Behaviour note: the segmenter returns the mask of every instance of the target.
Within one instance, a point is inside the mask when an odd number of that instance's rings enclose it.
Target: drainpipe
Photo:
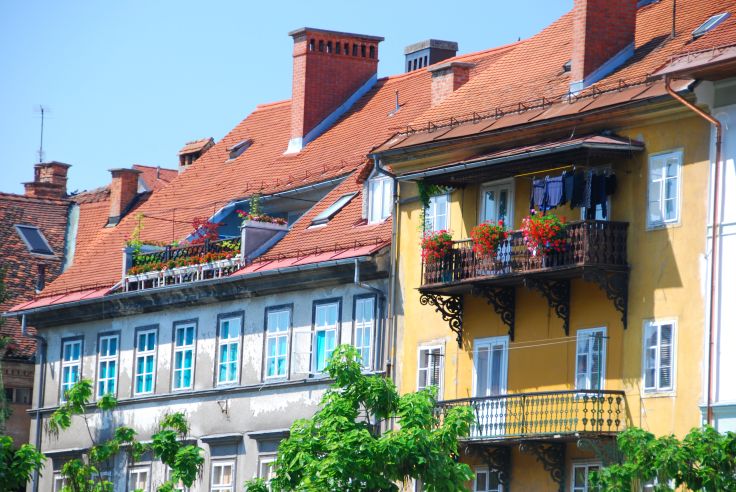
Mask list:
[[[358,257],[354,261],[355,268],[354,272],[354,285],[360,288],[367,290],[376,294],[378,304],[377,308],[379,328],[378,332],[381,333],[384,328],[384,308],[386,296],[382,290],[365,283],[360,280],[360,267]]]
[[[716,302],[715,304],[718,252],[719,230],[719,205],[721,181],[722,124],[717,119],[703,111],[695,105],[685,99],[674,91],[670,85],[670,78],[665,76],[665,87],[669,95],[708,122],[715,128],[715,170],[713,200],[712,231],[710,295],[709,306],[708,347],[706,419],[708,425],[713,425],[713,410],[712,406],[713,400],[712,396],[713,390],[713,369],[715,338]]]
[[[37,345],[38,363],[40,368],[39,383],[38,403],[35,416],[35,422],[36,426],[35,433],[35,448],[40,451],[41,447],[42,429],[41,415],[40,410],[44,405],[46,370],[45,366],[46,362],[47,343],[45,338],[39,335],[30,335],[27,330],[26,315],[21,316],[21,335],[27,337],[36,339]],[[39,470],[34,470],[32,478],[32,492],[39,492]]]

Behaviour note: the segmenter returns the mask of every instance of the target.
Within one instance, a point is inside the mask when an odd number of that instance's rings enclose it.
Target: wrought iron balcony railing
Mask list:
[[[450,407],[467,406],[473,409],[475,417],[468,440],[475,441],[539,438],[555,436],[600,435],[612,435],[625,429],[627,412],[625,395],[623,391],[575,391],[565,391],[526,393],[477,398],[441,401],[437,405],[437,410],[441,417]]]
[[[587,220],[568,223],[566,229],[565,248],[563,252],[554,252],[539,256],[533,255],[526,246],[521,231],[513,231],[499,247],[497,254],[491,258],[474,252],[472,240],[454,241],[452,254],[442,260],[423,263],[422,286],[437,286],[476,280],[495,280],[512,279],[521,275],[589,266],[608,268],[627,268],[627,222],[620,222]]]

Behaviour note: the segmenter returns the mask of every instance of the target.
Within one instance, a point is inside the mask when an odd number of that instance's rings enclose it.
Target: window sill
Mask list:
[[[676,397],[676,391],[672,390],[665,390],[661,391],[650,391],[641,393],[641,399],[662,398],[672,398]]]
[[[678,219],[677,221],[657,223],[652,224],[648,223],[646,224],[645,229],[646,232],[664,230],[673,228],[677,228],[681,226],[681,221]]]

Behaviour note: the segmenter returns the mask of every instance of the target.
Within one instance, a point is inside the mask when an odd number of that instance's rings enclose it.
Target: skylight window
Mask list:
[[[44,235],[37,227],[28,225],[14,225],[19,235],[25,244],[29,252],[44,255],[55,255]]]
[[[703,24],[693,31],[692,35],[693,39],[697,39],[713,29],[726,19],[730,17],[730,12],[722,12],[724,13],[717,14],[711,17],[703,23]]]
[[[249,138],[248,140],[243,140],[232,146],[227,149],[229,152],[229,160],[235,159],[241,155],[244,151],[248,149],[252,142]]]
[[[325,224],[335,215],[354,197],[356,193],[349,193],[351,194],[346,194],[340,197],[331,205],[326,209],[319,214],[312,220],[311,225],[320,225]]]

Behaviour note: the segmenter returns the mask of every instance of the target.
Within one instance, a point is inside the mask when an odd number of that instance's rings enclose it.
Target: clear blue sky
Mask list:
[[[530,37],[572,7],[573,0],[467,0],[339,1],[110,1],[6,0],[0,3],[0,191],[22,193],[22,182],[31,180],[39,142],[40,115],[34,111],[40,103],[50,108],[44,139],[45,159],[71,163],[69,190],[90,189],[109,182],[109,168],[130,166],[135,163],[176,167],[178,149],[187,141],[211,135],[218,141],[259,103],[288,99],[291,91],[291,38],[286,35],[291,29],[306,26],[384,36],[386,40],[380,45],[379,76],[402,72],[404,46],[429,37],[457,41],[463,54]]]

